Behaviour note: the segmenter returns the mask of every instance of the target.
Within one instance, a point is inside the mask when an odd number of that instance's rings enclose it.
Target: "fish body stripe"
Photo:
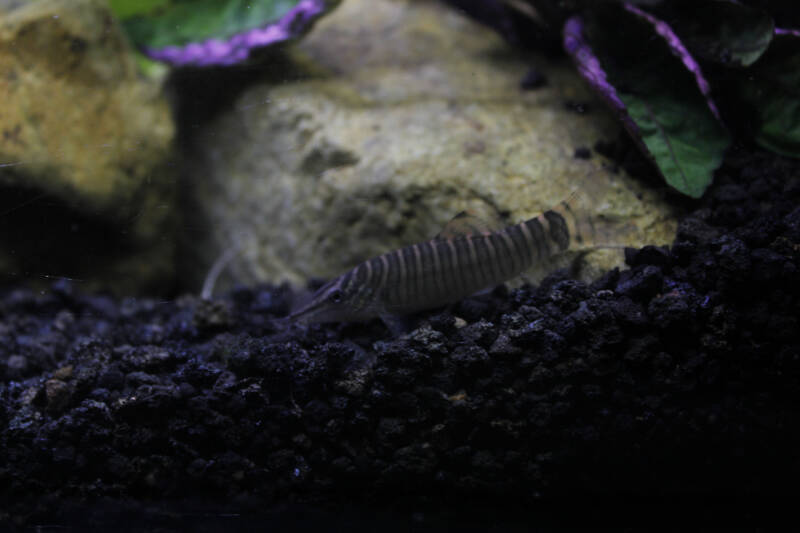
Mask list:
[[[405,295],[401,302],[402,303],[407,303],[412,302],[418,297],[419,291],[419,277],[417,274],[416,262],[412,245],[402,248],[402,256],[405,267],[405,274],[401,282],[405,287]]]
[[[456,247],[452,239],[448,239],[445,241],[447,246],[446,250],[450,259],[450,270],[446,273],[451,282],[452,292],[462,292],[463,290],[461,276],[457,275],[460,268],[460,264]]]
[[[399,277],[401,272],[401,268],[398,257],[397,250],[389,253],[385,254],[387,261],[387,275],[384,289],[386,296],[386,300],[391,303],[397,299],[399,281]]]
[[[514,263],[514,272],[522,272],[526,267],[527,263],[524,258],[523,253],[518,249],[516,244],[507,229],[503,229],[498,233],[506,245]]]
[[[417,282],[417,296],[418,298],[428,293],[427,284],[427,277],[423,269],[423,263],[421,257],[421,252],[419,244],[413,244],[412,249],[414,254]]]
[[[395,303],[401,303],[406,300],[407,289],[405,281],[406,279],[407,268],[403,254],[403,249],[399,249],[394,252],[394,254],[397,259],[398,271],[394,283],[395,285],[394,290],[396,295],[395,299]]]
[[[363,309],[369,305],[373,298],[374,292],[373,275],[374,277],[373,266],[374,260],[370,260],[362,263],[366,271],[366,276],[362,284],[359,288],[358,309]]]
[[[506,265],[503,269],[503,276],[506,277],[512,276],[517,272],[516,258],[512,251],[513,244],[505,233],[501,231],[491,234],[490,238],[496,251],[498,258],[498,262],[502,265]]]
[[[373,289],[376,290],[380,289],[383,275],[383,264],[382,257],[378,256],[380,257],[375,257],[369,260],[370,270],[370,283]]]
[[[468,253],[468,261],[466,269],[469,274],[471,274],[470,278],[470,291],[473,287],[478,286],[483,284],[485,275],[481,266],[481,262],[478,257],[475,247],[473,237],[465,237],[464,239]]]
[[[554,211],[551,210],[544,213],[544,217],[549,224],[549,232],[550,238],[557,246],[561,252],[569,247],[570,235],[566,220],[562,215]]]
[[[447,293],[452,293],[456,291],[456,287],[453,278],[452,273],[455,268],[452,249],[448,240],[438,240],[433,243],[438,252],[437,255],[439,256],[442,268],[443,280],[443,290]]]
[[[532,264],[535,258],[535,250],[531,247],[529,239],[525,235],[522,229],[523,224],[519,224],[508,227],[508,232],[513,241],[522,260],[524,265],[528,266]]]
[[[575,240],[578,244],[583,243],[584,237],[579,229],[579,221],[577,216],[567,201],[561,202],[561,210],[565,219],[566,219],[568,215],[572,225],[572,235],[570,235],[570,238]],[[590,226],[591,224],[591,220],[589,220]],[[567,225],[569,226],[569,222]]]
[[[366,263],[362,262],[355,268],[354,282],[356,285],[356,287],[360,287],[364,285],[367,280],[367,270]]]
[[[464,239],[466,242],[468,247],[470,258],[470,269],[473,275],[474,286],[479,286],[487,283],[487,279],[486,272],[484,268],[484,263],[478,253],[476,244],[477,238],[470,236]]]
[[[504,240],[499,233],[492,233],[487,237],[494,251],[498,268],[500,272],[501,279],[504,280],[514,275],[514,262],[513,258],[508,251]]]
[[[350,284],[350,290],[347,292],[351,295],[350,300],[355,308],[360,310],[363,306],[363,296],[362,292],[367,280],[367,270],[366,263],[362,262],[353,269],[354,274],[351,278]]]
[[[371,285],[373,274],[373,268],[372,261],[367,261],[366,260],[365,265],[367,272],[367,276],[365,281],[364,284],[368,286]]]
[[[545,258],[549,249],[545,232],[539,217],[528,220],[521,224],[522,232],[527,234],[531,241],[532,247],[536,252],[536,260],[541,260]]]
[[[447,286],[448,276],[447,274],[449,266],[449,261],[445,249],[446,245],[441,239],[435,239],[428,242],[432,250],[433,257],[435,258],[435,268],[438,274],[438,294],[445,295],[449,293],[448,284]]]
[[[574,240],[580,244],[590,245],[595,242],[597,229],[595,226],[595,220],[591,217],[583,215],[580,219],[570,203],[565,202],[561,211],[571,224],[571,232],[574,236]]]
[[[484,235],[483,239],[489,251],[489,255],[492,260],[492,266],[494,269],[494,279],[504,279],[512,273],[514,269],[514,264],[511,257],[506,253],[502,243],[502,239],[497,233],[491,233],[488,235]]]
[[[439,251],[436,247],[436,242],[426,241],[423,245],[424,249],[424,253],[423,257],[427,257],[431,263],[433,270],[430,274],[431,282],[433,289],[432,293],[435,297],[440,299],[448,294],[444,289],[444,272],[442,269],[442,261],[439,255]]]
[[[353,275],[353,268],[342,275],[341,281],[339,285],[340,289],[346,293],[349,293],[351,287]]]
[[[476,260],[477,267],[481,270],[482,276],[481,281],[481,285],[491,284],[496,279],[502,277],[495,272],[494,261],[493,256],[486,243],[484,235],[478,235],[469,239],[475,250]]]
[[[379,284],[382,273],[382,262],[378,256],[369,260],[364,263],[367,270],[367,278],[361,290],[359,301],[359,309],[364,309],[374,303],[376,298],[379,294],[380,286]]]
[[[446,294],[443,289],[444,275],[441,262],[435,242],[428,241],[421,243],[424,258],[433,263],[433,269],[430,273],[430,281],[432,289],[432,293],[436,298],[440,298]]]
[[[381,267],[381,273],[379,285],[376,291],[377,296],[382,297],[386,293],[387,285],[387,281],[389,273],[389,260],[387,254],[383,254],[379,256]]]
[[[475,272],[471,265],[470,250],[465,238],[460,237],[452,240],[456,253],[457,265],[457,269],[453,272],[453,276],[460,282],[462,292],[467,291],[474,285],[474,281]]]

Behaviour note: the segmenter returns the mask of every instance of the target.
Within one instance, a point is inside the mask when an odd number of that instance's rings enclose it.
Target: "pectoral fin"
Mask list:
[[[411,331],[416,327],[416,321],[412,318],[414,317],[398,315],[387,313],[380,313],[380,318],[395,337],[398,337]]]

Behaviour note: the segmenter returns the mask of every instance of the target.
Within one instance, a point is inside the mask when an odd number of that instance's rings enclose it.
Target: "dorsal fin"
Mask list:
[[[477,235],[489,233],[499,230],[503,227],[502,221],[498,218],[491,220],[480,216],[469,210],[465,210],[460,212],[452,218],[436,236],[435,239],[448,239],[472,235]]]

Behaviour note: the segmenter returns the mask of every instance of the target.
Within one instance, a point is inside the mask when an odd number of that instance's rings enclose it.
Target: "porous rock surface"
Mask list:
[[[0,11],[0,68],[4,73],[4,83],[0,84],[0,95],[4,103],[0,124],[3,134],[0,144],[0,156],[5,164],[18,162],[14,178],[28,187],[35,187],[85,203],[94,208],[127,208],[133,196],[156,167],[164,164],[174,132],[171,116],[159,85],[140,76],[130,47],[104,1],[95,0],[43,0]]]
[[[174,124],[159,82],[144,78],[138,71],[132,50],[104,0],[44,0],[35,2],[0,3],[0,102],[0,210],[3,214],[3,227],[0,231],[0,276],[18,277],[59,268],[64,275],[81,278],[94,277],[118,281],[120,290],[132,292],[172,273],[172,239],[166,238],[173,226],[175,181],[170,170]],[[62,262],[58,249],[67,241],[72,247]],[[97,232],[110,228],[110,233],[87,245]],[[89,261],[71,261],[76,255],[93,256]],[[125,251],[118,256],[108,257],[110,251]],[[74,251],[84,245],[92,252]],[[73,216],[58,216],[68,210]],[[41,248],[30,245],[42,241]]]
[[[246,283],[290,281],[301,285],[309,276],[332,277],[372,256],[434,236],[457,213],[467,208],[484,215],[502,215],[510,225],[535,215],[565,199],[575,187],[587,194],[596,216],[633,226],[637,230],[610,244],[668,244],[677,225],[669,207],[660,197],[626,176],[602,169],[604,158],[574,159],[575,150],[594,146],[597,141],[615,137],[619,127],[567,62],[534,57],[549,81],[547,85],[527,92],[520,85],[531,63],[490,30],[433,1],[350,0],[322,20],[294,50],[284,74],[247,88],[209,122],[198,125],[193,114],[185,156],[190,166],[187,187],[194,199],[192,228],[204,223],[205,232],[197,231],[186,254],[197,254],[186,274],[197,286],[212,262],[233,246],[240,250],[221,281]],[[588,265],[605,269],[621,262],[621,254],[591,253]]]
[[[483,505],[567,519],[598,510],[598,502],[616,502],[609,512],[614,523],[635,516],[673,516],[689,506],[708,514],[724,504],[728,518],[746,520],[761,502],[781,502],[800,473],[797,451],[800,441],[800,188],[798,163],[760,153],[727,160],[702,204],[681,222],[672,246],[627,250],[627,270],[612,270],[590,286],[555,273],[539,285],[467,300],[450,309],[422,314],[420,327],[396,339],[379,323],[279,328],[270,319],[286,313],[288,288],[239,288],[223,299],[203,302],[188,296],[175,301],[121,300],[80,293],[64,282],[42,295],[23,289],[5,290],[0,297],[0,457],[0,519],[20,524],[65,523],[65,501],[89,507],[75,515],[84,520],[110,499],[152,514],[148,501],[214,502],[214,509],[247,514],[286,502],[322,504],[354,502],[363,510],[399,505],[424,506],[459,516]]]

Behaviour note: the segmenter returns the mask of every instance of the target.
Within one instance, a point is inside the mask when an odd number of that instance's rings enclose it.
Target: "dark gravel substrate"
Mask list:
[[[332,530],[432,528],[460,519],[464,531],[494,522],[486,509],[503,509],[504,530],[530,525],[601,519],[661,522],[691,509],[714,519],[717,510],[742,523],[795,498],[800,471],[800,327],[800,163],[761,153],[729,158],[705,200],[681,224],[673,247],[628,250],[629,270],[611,272],[590,287],[554,274],[539,287],[492,294],[425,317],[408,338],[393,339],[381,323],[273,331],[269,318],[286,313],[286,289],[241,289],[211,304],[189,296],[172,301],[126,300],[83,294],[61,281],[43,294],[15,287],[0,294],[0,524],[110,524],[123,520],[129,530],[150,528],[209,530],[265,526],[341,524]]]

